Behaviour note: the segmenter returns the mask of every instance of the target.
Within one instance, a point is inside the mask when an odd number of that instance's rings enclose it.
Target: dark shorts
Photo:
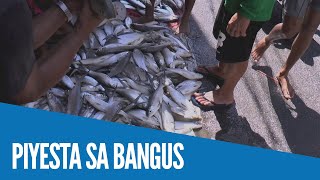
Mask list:
[[[284,5],[284,14],[288,16],[302,18],[304,17],[307,11],[308,7],[319,12],[320,12],[320,0],[285,0]]]
[[[217,60],[224,63],[234,63],[243,62],[249,60],[252,49],[256,36],[258,32],[261,28],[264,22],[259,22],[251,21],[249,26],[247,30],[247,37],[231,37],[226,31],[227,26],[229,21],[234,14],[229,13],[225,10],[224,6],[221,6],[215,23],[213,32],[218,41],[217,45],[217,49],[216,56]]]

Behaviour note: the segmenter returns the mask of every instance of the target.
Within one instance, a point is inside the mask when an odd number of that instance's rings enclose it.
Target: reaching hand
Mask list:
[[[98,17],[95,13],[92,12],[89,1],[87,0],[83,0],[83,6],[80,12],[80,14],[77,25],[77,29],[85,29],[91,32],[94,28],[95,28],[101,23],[103,19],[102,17]]]
[[[246,32],[248,27],[250,23],[250,20],[245,17],[240,15],[239,13],[235,13],[230,20],[227,27],[227,32],[228,32],[230,36],[235,37],[240,37],[240,36],[244,37],[246,36]]]
[[[78,15],[80,12],[83,5],[83,1],[85,0],[62,0],[73,14],[76,15]]]

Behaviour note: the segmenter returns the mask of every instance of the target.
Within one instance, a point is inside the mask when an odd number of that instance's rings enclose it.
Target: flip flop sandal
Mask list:
[[[234,102],[230,104],[217,104],[213,102],[210,101],[213,105],[207,106],[208,105],[203,105],[197,101],[194,95],[191,98],[191,100],[193,104],[194,105],[198,107],[203,111],[206,112],[216,110],[226,110],[232,107],[235,103],[236,102]],[[208,99],[205,98],[205,99],[209,101]]]
[[[196,69],[195,72],[201,74],[212,81],[219,85],[221,88],[224,84],[224,79],[221,77],[217,75],[211,73],[207,67],[203,66],[199,66],[196,68],[203,68],[206,72],[199,71]]]

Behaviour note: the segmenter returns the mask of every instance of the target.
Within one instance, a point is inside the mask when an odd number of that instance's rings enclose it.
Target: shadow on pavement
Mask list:
[[[220,125],[221,129],[220,131],[216,133],[216,135],[215,139],[218,140],[224,141],[241,144],[258,147],[271,149],[266,142],[264,138],[257,133],[253,131],[248,122],[246,118],[246,117],[239,116],[235,105],[233,107],[227,110],[215,110],[214,112],[218,121]]]
[[[262,27],[263,31],[267,34],[269,34],[273,27],[279,23],[283,22],[282,21],[282,5],[278,2],[276,2],[274,9],[273,15],[270,21],[269,21]],[[314,58],[320,56],[320,50],[319,52],[320,46],[314,39],[305,53],[301,58],[302,61],[306,64],[310,66],[313,66],[314,64]],[[280,40],[275,42],[274,46],[279,49],[291,49],[292,44],[296,36],[294,38],[286,40]],[[318,30],[317,29],[316,34],[320,36],[320,31]]]
[[[283,132],[286,138],[288,144],[290,148],[293,153],[306,155],[311,156],[320,157],[320,115],[314,110],[308,107],[298,95],[297,95],[291,100],[294,107],[290,107],[283,98],[279,88],[272,80],[268,79],[268,85],[270,94],[271,102],[281,124]],[[259,66],[254,68],[262,71],[273,78],[273,73],[270,67],[266,66]]]

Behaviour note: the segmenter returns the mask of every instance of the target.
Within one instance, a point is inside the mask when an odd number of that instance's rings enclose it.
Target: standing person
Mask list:
[[[188,34],[190,33],[190,29],[189,22],[192,10],[195,3],[195,0],[185,0],[184,10],[183,15],[181,19],[179,28],[176,30],[178,34],[179,33],[183,33]],[[138,21],[138,23],[144,23],[154,21],[154,8],[155,0],[151,0],[148,2],[147,0],[146,5],[146,11],[145,16],[141,17]]]
[[[59,1],[39,16],[34,17],[33,19],[26,0],[2,0],[0,10],[0,50],[1,54],[0,63],[0,80],[2,83],[0,90],[0,102],[15,104],[22,104],[34,101],[49,89],[59,82],[68,69],[73,60],[74,56],[92,31],[93,31],[102,20],[100,17],[95,16],[91,10],[88,0],[78,1],[69,0]],[[79,13],[79,19],[73,31],[65,37],[45,56],[35,59],[34,50],[37,49],[53,35],[62,25],[71,20],[73,13]]]
[[[217,67],[199,66],[196,71],[213,80],[217,80],[218,84],[220,85],[220,89],[212,91],[213,101],[206,98],[204,93],[195,93],[192,98],[192,102],[203,110],[213,110],[217,108],[228,108],[235,103],[234,96],[234,90],[238,82],[246,71],[253,44],[255,40],[257,33],[261,28],[264,22],[268,21],[271,17],[275,1],[276,0],[225,0],[221,6],[215,25],[214,31],[219,33],[214,37],[218,37],[217,58],[219,62],[219,66]]]
[[[292,45],[291,51],[288,57],[286,62],[279,72],[276,77],[278,81],[282,91],[283,95],[286,99],[291,99],[294,95],[294,91],[288,80],[288,75],[291,69],[294,65],[302,56],[305,52],[309,46],[316,31],[320,23],[320,0],[286,0],[285,3],[285,15],[283,23],[281,23],[275,26],[270,33],[261,40],[253,51],[252,56],[257,63],[264,53],[270,46],[275,40],[284,39],[290,39],[294,37],[298,33],[299,33]]]

